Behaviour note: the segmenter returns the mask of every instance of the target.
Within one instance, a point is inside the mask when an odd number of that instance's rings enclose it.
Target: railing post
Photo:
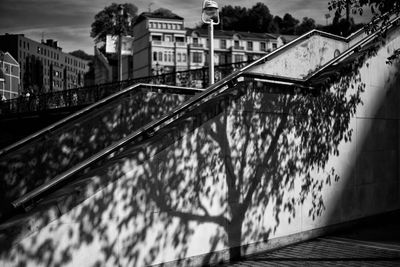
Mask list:
[[[207,88],[208,86],[208,77],[206,77],[206,73],[207,69],[206,68],[202,68],[202,76],[203,84],[203,88]]]

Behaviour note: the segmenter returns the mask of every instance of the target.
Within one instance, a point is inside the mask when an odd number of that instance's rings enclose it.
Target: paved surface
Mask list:
[[[282,266],[393,266],[400,267],[400,212],[366,223],[352,229],[333,235],[319,238],[273,251],[258,254],[250,257],[243,261],[224,265],[221,266],[241,267]]]

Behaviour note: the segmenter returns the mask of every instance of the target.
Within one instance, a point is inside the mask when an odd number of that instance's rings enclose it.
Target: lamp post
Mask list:
[[[214,41],[214,27],[212,26],[219,24],[220,20],[219,16],[218,5],[215,1],[209,0],[205,0],[203,1],[202,10],[202,19],[203,23],[209,24],[209,82],[211,86],[214,82]]]
[[[119,5],[118,8],[117,13],[113,15],[113,23],[115,27],[116,25],[116,34],[118,37],[117,43],[118,63],[118,81],[122,81],[122,37],[127,34],[128,27],[131,26],[132,17],[129,13],[125,12],[123,5]]]
[[[1,101],[7,100],[6,99],[4,94],[5,90],[5,83],[4,85],[5,79],[3,71],[3,68],[4,54],[1,50],[0,52],[0,83],[3,83],[2,90],[2,94]]]

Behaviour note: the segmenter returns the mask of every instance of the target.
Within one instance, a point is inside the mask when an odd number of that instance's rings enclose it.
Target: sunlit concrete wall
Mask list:
[[[348,48],[348,43],[341,39],[335,39],[318,35],[314,35],[309,38],[305,39],[296,45],[284,50],[284,52],[269,60],[267,64],[257,66],[251,70],[251,72],[295,78],[303,78],[331,60],[335,57],[335,52],[340,54]]]
[[[63,211],[63,203],[58,203],[62,216],[58,217],[56,208],[31,220],[32,228],[37,230],[22,238],[1,254],[1,265],[10,267],[22,262],[29,266],[142,266],[169,262],[197,256],[191,263],[200,264],[227,258],[234,246],[242,246],[241,253],[251,252],[251,248],[244,246],[260,243],[267,245],[297,235],[299,240],[306,238],[309,231],[319,229],[400,208],[399,157],[399,79],[398,64],[385,65],[386,58],[400,45],[399,31],[390,34],[386,43],[377,54],[368,59],[354,75],[356,79],[344,90],[347,95],[355,95],[361,84],[366,84],[359,96],[361,101],[354,111],[345,113],[335,109],[324,111],[323,106],[314,106],[313,102],[289,95],[267,94],[247,88],[245,95],[233,102],[217,102],[223,111],[207,117],[197,127],[185,127],[160,133],[157,140],[131,152],[94,172],[85,174],[95,182],[109,176],[117,180],[99,191],[87,186],[84,201],[70,210]],[[308,148],[302,139],[308,140],[308,132],[319,139],[310,141]],[[332,136],[338,123],[341,129],[341,136]],[[312,125],[315,118],[322,122],[323,128]],[[210,106],[203,109],[204,114],[214,109]],[[310,105],[310,110],[304,109],[303,103]],[[190,260],[183,262],[183,267],[191,264]],[[311,159],[313,150],[318,159]],[[337,87],[330,88],[333,96]],[[307,174],[312,178],[307,185]],[[252,186],[256,178],[259,182]]]

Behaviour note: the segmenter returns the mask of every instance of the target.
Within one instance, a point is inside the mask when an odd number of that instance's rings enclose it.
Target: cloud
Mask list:
[[[18,32],[33,40],[40,42],[43,36],[45,40],[46,39],[53,39],[57,41],[59,46],[63,49],[63,52],[71,52],[79,49],[84,51],[89,54],[93,54],[94,44],[93,40],[88,37],[90,33],[90,27],[79,27],[61,26],[63,27],[39,28],[35,28],[24,30]]]
[[[3,28],[13,28],[17,29],[29,27],[46,27],[72,25],[81,25],[86,24],[93,18],[88,11],[85,5],[81,3],[77,4],[73,2],[56,0],[52,1],[43,0],[39,1],[35,1],[19,0],[15,1],[7,0],[2,0],[0,3],[0,8],[2,15],[0,18],[0,23]]]

